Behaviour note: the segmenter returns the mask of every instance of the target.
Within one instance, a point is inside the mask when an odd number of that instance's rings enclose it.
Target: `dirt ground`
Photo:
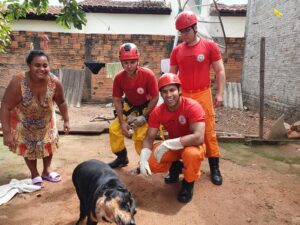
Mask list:
[[[227,132],[233,134],[239,134],[249,136],[258,136],[259,132],[259,117],[258,113],[253,112],[249,111],[242,111],[238,109],[234,109],[225,107],[220,108],[216,109],[216,132]],[[73,107],[69,109],[71,128],[80,126],[88,124],[92,127],[96,123],[99,121],[105,121],[105,119],[113,120],[113,109],[115,108],[110,105],[112,104],[103,105],[105,104],[84,104],[79,108]],[[275,119],[264,117],[264,136],[268,136],[267,135],[272,125],[275,121]],[[57,117],[58,121],[59,121],[59,116]]]
[[[220,165],[224,181],[223,186],[216,186],[211,183],[209,177],[209,169],[207,159],[203,162],[201,168],[202,176],[195,184],[193,200],[187,204],[177,203],[176,196],[180,188],[180,184],[166,185],[163,181],[164,174],[157,174],[150,177],[135,176],[130,172],[137,166],[138,157],[134,150],[133,144],[131,140],[126,139],[126,145],[129,150],[129,156],[130,162],[128,166],[117,170],[121,178],[133,195],[137,204],[136,224],[149,225],[157,224],[164,225],[172,224],[177,225],[239,225],[248,224],[271,225],[285,224],[300,225],[300,144],[292,144],[276,146],[247,146],[242,144],[228,143],[221,143],[222,157]],[[73,169],[81,162],[93,158],[108,162],[114,159],[114,155],[111,153],[107,134],[91,136],[60,135],[60,151],[54,156],[52,168],[63,176],[62,182],[58,183],[44,182],[44,188],[40,191],[27,194],[19,194],[10,201],[0,207],[0,225],[72,225],[77,221],[79,214],[79,203],[71,179]],[[0,145],[0,185],[7,184],[12,178],[24,179],[29,177],[29,173],[22,158],[11,153],[4,147]],[[71,124],[95,123],[89,121],[98,116],[109,118],[111,114],[111,107],[89,106],[83,106],[80,110],[75,108],[70,110]],[[236,113],[234,117],[239,125],[232,126],[224,125],[228,132],[246,132],[256,134],[256,124],[249,125],[248,120],[241,121]],[[257,117],[249,116],[250,123]],[[221,115],[218,119],[218,125],[222,119]],[[228,110],[223,108],[222,113]],[[39,169],[42,166],[39,160]]]

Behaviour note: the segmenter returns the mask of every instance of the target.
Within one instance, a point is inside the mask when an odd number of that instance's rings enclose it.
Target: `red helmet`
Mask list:
[[[180,31],[181,30],[191,26],[197,23],[197,18],[193,12],[189,11],[183,11],[177,16],[176,23],[176,29]]]
[[[171,84],[176,84],[181,85],[181,82],[176,74],[170,73],[166,73],[164,74],[159,78],[158,82],[158,86],[159,90],[163,87]]]
[[[127,60],[138,60],[140,55],[136,45],[132,43],[125,43],[120,46],[119,55],[119,57],[120,61]]]

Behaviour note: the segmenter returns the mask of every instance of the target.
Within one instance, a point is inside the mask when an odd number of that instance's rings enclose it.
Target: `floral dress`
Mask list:
[[[58,146],[58,133],[56,127],[56,122],[54,119],[54,113],[53,97],[55,93],[55,88],[56,86],[53,77],[55,75],[50,75],[47,84],[46,96],[41,103],[33,94],[29,86],[29,78],[22,73],[17,75],[21,81],[22,100],[11,113],[11,128],[13,137],[17,144],[17,148],[12,148],[11,151],[17,154],[32,160],[47,157],[57,150]]]

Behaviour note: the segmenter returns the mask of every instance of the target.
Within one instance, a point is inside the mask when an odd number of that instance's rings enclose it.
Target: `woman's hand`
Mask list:
[[[64,121],[64,131],[66,135],[68,135],[70,130],[69,121]]]
[[[9,147],[10,148],[16,148],[16,143],[14,139],[12,134],[10,133],[6,134],[4,134],[3,137],[3,143],[4,145]]]

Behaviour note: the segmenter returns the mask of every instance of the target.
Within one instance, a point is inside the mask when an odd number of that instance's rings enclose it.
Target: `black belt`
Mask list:
[[[126,111],[124,110],[123,109],[123,114],[126,116],[130,115],[131,113],[135,111],[139,113],[138,114],[139,116],[143,115],[143,111],[147,106],[148,108],[148,105],[150,101],[151,100],[149,100],[142,104],[137,106],[130,103],[126,97],[122,100],[129,105],[130,109]]]

